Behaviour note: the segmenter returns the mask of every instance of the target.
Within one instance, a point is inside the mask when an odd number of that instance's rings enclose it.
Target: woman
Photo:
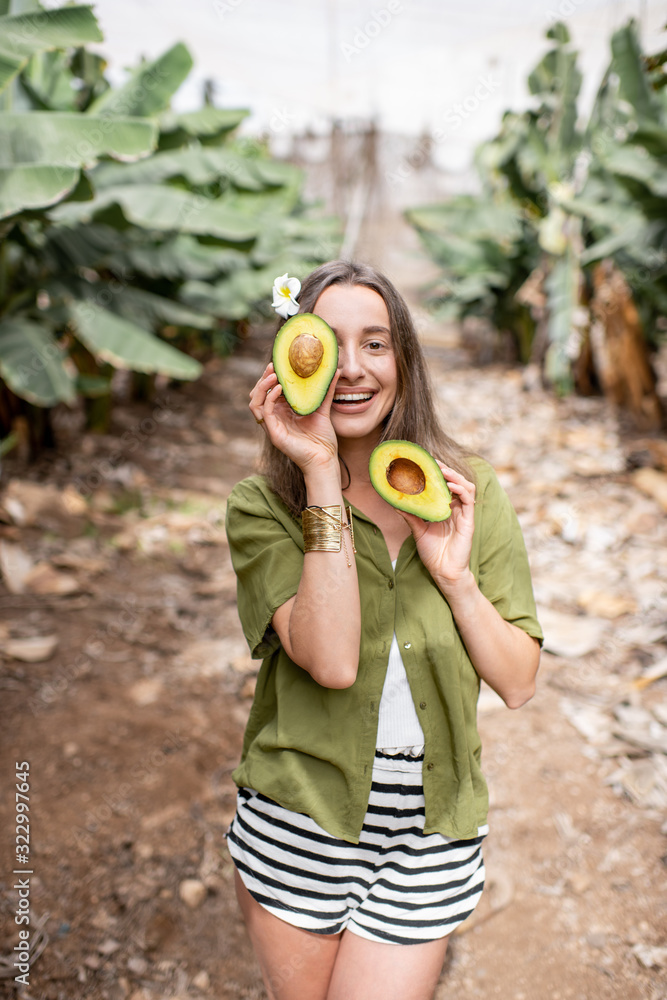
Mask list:
[[[239,901],[271,1000],[428,1000],[434,993],[452,930],[471,913],[483,889],[482,839],[486,833],[487,790],[481,771],[476,705],[481,677],[514,709],[533,696],[541,640],[523,542],[514,511],[488,464],[465,452],[442,432],[434,412],[421,349],[405,302],[386,278],[369,267],[336,261],[316,269],[302,286],[299,310],[320,315],[335,332],[339,347],[338,370],[321,406],[312,415],[297,417],[286,403],[271,363],[250,393],[250,410],[266,434],[265,476],[248,479],[236,486],[228,503],[228,537],[238,581],[239,613],[253,656],[264,657],[235,780],[239,786],[238,810],[228,836]],[[369,483],[369,454],[381,439],[407,439],[434,454],[453,495],[451,518],[434,524],[400,512],[383,500]],[[322,524],[322,508],[328,508],[324,530],[336,551],[323,551],[312,528]]]

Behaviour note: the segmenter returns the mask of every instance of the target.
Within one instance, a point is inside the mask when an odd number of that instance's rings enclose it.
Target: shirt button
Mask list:
[[[421,702],[420,703],[420,707],[422,710],[426,708],[426,703],[427,702],[423,701]]]
[[[435,764],[431,762],[427,764],[427,768],[429,771],[434,769]]]
[[[411,644],[410,642],[406,642],[404,645],[405,650],[406,649],[410,649],[411,648]]]
[[[388,587],[390,590],[394,588],[394,582],[393,580],[389,580],[388,583]]]

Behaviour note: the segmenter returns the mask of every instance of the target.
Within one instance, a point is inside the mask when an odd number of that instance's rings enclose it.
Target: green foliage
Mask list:
[[[84,45],[89,42],[102,41],[102,35],[90,6],[71,6],[60,9],[47,11],[36,9],[28,13],[0,16],[0,92],[26,67],[33,56],[56,49]]]
[[[15,393],[30,402],[39,405],[54,405],[59,401],[73,402],[76,396],[75,380],[71,372],[63,364],[62,352],[54,338],[44,326],[20,317],[5,319],[0,325],[0,375]]]
[[[0,220],[14,216],[28,209],[39,209],[57,203],[74,190],[80,179],[82,167],[93,166],[101,156],[108,155],[127,160],[150,153],[157,139],[157,126],[150,121],[124,117],[114,120],[66,112],[33,111],[0,113]]]
[[[59,402],[72,403],[82,394],[94,399],[109,395],[113,368],[179,379],[197,379],[202,361],[212,350],[231,348],[238,326],[269,303],[273,278],[284,271],[301,272],[334,255],[339,236],[334,221],[312,219],[301,198],[302,173],[294,167],[273,161],[261,142],[236,139],[234,131],[249,112],[205,105],[198,110],[179,114],[170,108],[171,99],[192,68],[192,56],[181,42],[153,61],[140,63],[122,86],[113,89],[105,78],[105,59],[86,50],[85,43],[102,39],[92,8],[80,5],[45,11],[36,0],[7,0],[0,4],[0,377],[9,391],[34,406],[50,407]],[[182,353],[185,346],[200,359]]]
[[[647,339],[656,343],[667,304],[667,91],[656,84],[661,58],[644,59],[633,21],[612,36],[610,63],[602,81],[588,122],[582,124],[576,106],[582,79],[565,25],[556,24],[546,34],[554,43],[527,80],[535,104],[524,113],[505,112],[498,136],[476,149],[476,163],[483,189],[480,197],[460,196],[442,205],[410,210],[407,214],[431,256],[442,268],[442,281],[433,289],[436,307],[453,319],[477,313],[514,335],[523,361],[533,352],[538,320],[544,319],[546,336],[539,341],[546,376],[562,391],[570,391],[586,318],[582,313],[591,295],[593,267],[607,256],[621,269],[638,303]]]

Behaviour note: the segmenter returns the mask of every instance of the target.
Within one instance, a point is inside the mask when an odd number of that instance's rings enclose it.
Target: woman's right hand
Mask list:
[[[338,465],[338,452],[336,435],[330,420],[330,413],[336,384],[340,375],[340,369],[335,374],[324,400],[311,415],[299,415],[294,412],[285,399],[272,363],[268,363],[261,377],[250,392],[250,409],[256,421],[262,425],[273,445],[298,465],[304,474],[329,466],[334,462]]]

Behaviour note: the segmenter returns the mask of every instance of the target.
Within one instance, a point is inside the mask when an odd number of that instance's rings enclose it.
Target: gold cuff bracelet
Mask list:
[[[353,552],[356,553],[351,508],[346,508],[347,518],[347,524],[343,520],[343,505],[320,506],[313,505],[305,508],[302,512],[302,526],[305,552],[317,551],[322,552],[339,552],[343,545],[349,568],[352,564],[349,557],[343,533],[345,529],[349,530]]]

